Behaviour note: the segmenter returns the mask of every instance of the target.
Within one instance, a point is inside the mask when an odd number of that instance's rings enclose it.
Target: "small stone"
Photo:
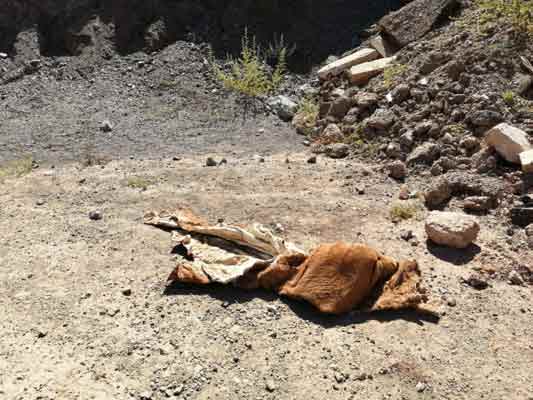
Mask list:
[[[37,334],[37,338],[43,338],[47,336],[48,332],[46,330],[39,328],[36,333]]]
[[[345,382],[346,378],[342,373],[338,372],[334,374],[334,376],[337,383],[341,384],[341,383]]]
[[[171,159],[174,161],[181,161],[181,157],[175,156]]]
[[[39,206],[41,206],[45,204],[46,203],[44,199],[39,199],[36,201],[36,205]]]
[[[334,124],[328,124],[321,134],[321,137],[325,143],[334,143],[341,142],[344,138],[344,136],[338,125]]]
[[[297,104],[287,97],[282,95],[278,95],[267,100],[268,105],[273,109],[282,120],[286,121],[290,121],[294,116],[298,108]]]
[[[277,390],[277,386],[274,381],[275,380],[269,379],[266,382],[265,387],[267,391],[272,392],[276,391]]]
[[[421,393],[425,391],[427,389],[427,385],[426,384],[422,382],[418,382],[416,385],[416,388],[417,392]]]
[[[113,127],[110,121],[109,120],[105,120],[101,123],[100,128],[100,130],[104,132],[111,132],[113,129]]]
[[[490,197],[486,196],[471,196],[466,198],[465,198],[464,202],[463,207],[466,211],[480,212],[485,211],[491,208],[492,201]]]
[[[387,169],[389,172],[389,174],[392,178],[400,180],[405,178],[407,174],[407,168],[404,162],[403,162],[399,160],[398,161],[394,161],[394,162],[387,165]]]
[[[325,149],[325,153],[328,157],[336,159],[344,158],[348,156],[350,148],[347,144],[341,143],[332,143],[334,144],[327,145]]]
[[[502,115],[498,112],[489,110],[480,110],[482,111],[477,111],[472,114],[469,118],[471,122],[474,126],[483,127],[487,127],[489,128],[501,122],[503,119]]]
[[[408,185],[402,185],[398,196],[400,200],[408,200],[410,197],[410,192],[407,186]]]
[[[402,157],[402,150],[400,144],[393,142],[392,142],[387,145],[385,151],[388,157],[397,159]]]
[[[214,167],[218,165],[214,158],[210,157],[209,156],[206,160],[206,166],[209,167]]]
[[[439,157],[440,151],[439,146],[435,143],[428,142],[419,146],[411,153],[407,159],[407,164],[409,165],[422,163],[426,164],[430,164],[434,161]]]
[[[477,290],[483,290],[487,288],[489,286],[487,281],[480,275],[475,273],[464,279],[463,278],[464,283],[468,284],[468,285]]]
[[[317,162],[317,158],[316,156],[312,156],[307,159],[307,163],[312,164],[316,164]]]
[[[4,59],[8,57],[8,54],[6,53],[0,52],[0,58]]]
[[[92,210],[94,211],[89,212],[89,218],[94,221],[97,221],[102,219],[103,217],[103,215],[101,211],[97,210]]]
[[[356,189],[357,194],[361,195],[365,194],[365,190],[364,186],[357,186]]]
[[[152,392],[148,391],[141,393],[139,397],[140,400],[151,400],[153,395]]]
[[[400,233],[400,236],[403,240],[408,241],[415,237],[414,236],[413,232],[410,230],[405,230]]]
[[[179,384],[174,391],[174,395],[177,396],[181,394],[184,390],[184,386],[183,384]]]
[[[453,298],[448,298],[447,301],[447,305],[451,307],[455,307],[457,304],[456,300]]]
[[[512,270],[509,274],[508,278],[511,283],[511,284],[521,286],[524,284],[524,281],[522,277],[516,270]]]
[[[126,288],[122,290],[122,293],[123,295],[128,297],[131,296],[132,292],[132,290],[130,288]]]

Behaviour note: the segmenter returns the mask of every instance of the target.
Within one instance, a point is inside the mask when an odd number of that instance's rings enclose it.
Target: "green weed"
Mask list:
[[[221,82],[226,88],[250,97],[257,97],[270,94],[280,86],[284,78],[287,66],[286,61],[287,51],[285,47],[278,48],[277,62],[272,72],[270,72],[267,63],[261,55],[260,48],[257,46],[255,36],[250,39],[246,28],[242,38],[240,55],[237,59],[227,58],[230,65],[230,71],[226,72],[219,67],[211,53],[210,57],[211,61],[211,67],[217,80]]]
[[[21,177],[31,172],[33,168],[33,158],[30,156],[28,156],[23,158],[9,161],[0,166],[0,182],[9,177]]]

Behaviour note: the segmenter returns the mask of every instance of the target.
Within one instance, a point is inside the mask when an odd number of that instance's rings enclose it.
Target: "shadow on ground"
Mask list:
[[[453,264],[459,266],[465,265],[472,261],[475,257],[477,255],[481,252],[481,248],[477,245],[473,244],[465,249],[455,249],[443,246],[440,246],[435,244],[428,239],[426,243],[429,252],[434,256],[445,262]]]
[[[381,311],[369,313],[356,310],[350,313],[341,315],[332,315],[322,314],[309,304],[281,297],[282,301],[299,317],[307,321],[321,326],[325,328],[331,328],[339,326],[347,326],[359,324],[372,320],[382,322],[388,322],[396,320],[402,320],[420,325],[427,323],[438,323],[439,317],[433,314],[412,310],[390,311]],[[241,304],[249,302],[255,299],[260,299],[268,302],[272,302],[280,297],[273,293],[261,290],[246,290],[224,285],[193,286],[175,282],[168,285],[164,290],[163,294],[167,296],[186,296],[191,295],[202,296],[206,295],[223,302],[224,306],[230,307],[233,304]]]

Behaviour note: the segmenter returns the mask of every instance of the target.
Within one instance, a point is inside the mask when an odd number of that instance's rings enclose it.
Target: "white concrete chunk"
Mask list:
[[[426,221],[425,228],[428,236],[431,241],[437,244],[450,247],[462,249],[468,247],[477,237],[480,230],[480,226],[474,217],[460,213],[433,211],[429,215]]]
[[[374,49],[364,48],[348,56],[342,58],[321,68],[318,72],[319,77],[323,79],[327,78],[328,76],[337,75],[343,72],[352,66],[356,65],[379,58],[379,53]]]
[[[390,58],[385,58],[367,62],[352,67],[348,72],[348,76],[352,83],[357,84],[363,84],[367,82],[371,78],[376,75],[380,73],[395,60],[395,57],[388,57]]]
[[[529,141],[528,136],[524,131],[509,125],[505,123],[501,123],[488,131],[486,134],[486,140],[487,144],[495,149],[503,158],[512,163],[520,164],[520,153],[533,149]]]
[[[394,46],[385,39],[380,35],[378,35],[371,38],[369,43],[371,47],[375,49],[382,57],[390,57],[394,55],[395,51]]]
[[[519,157],[521,162],[522,168],[523,171],[527,173],[533,173],[533,150],[529,150],[524,152],[520,153]]]

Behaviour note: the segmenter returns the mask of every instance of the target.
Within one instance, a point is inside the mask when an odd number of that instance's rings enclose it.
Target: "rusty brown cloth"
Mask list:
[[[176,267],[169,276],[168,280],[201,285],[215,283],[232,284],[238,288],[247,289],[261,288],[274,291],[284,296],[309,302],[321,312],[335,314],[347,312],[357,308],[367,311],[384,310],[417,309],[427,311],[425,304],[429,300],[422,285],[421,273],[416,261],[396,261],[363,244],[349,244],[341,242],[330,244],[321,244],[309,254],[295,245],[274,234],[264,226],[257,224],[247,227],[221,224],[211,225],[186,207],[177,207],[175,211],[149,212],[145,214],[144,223],[173,230],[173,243],[182,249]]]

